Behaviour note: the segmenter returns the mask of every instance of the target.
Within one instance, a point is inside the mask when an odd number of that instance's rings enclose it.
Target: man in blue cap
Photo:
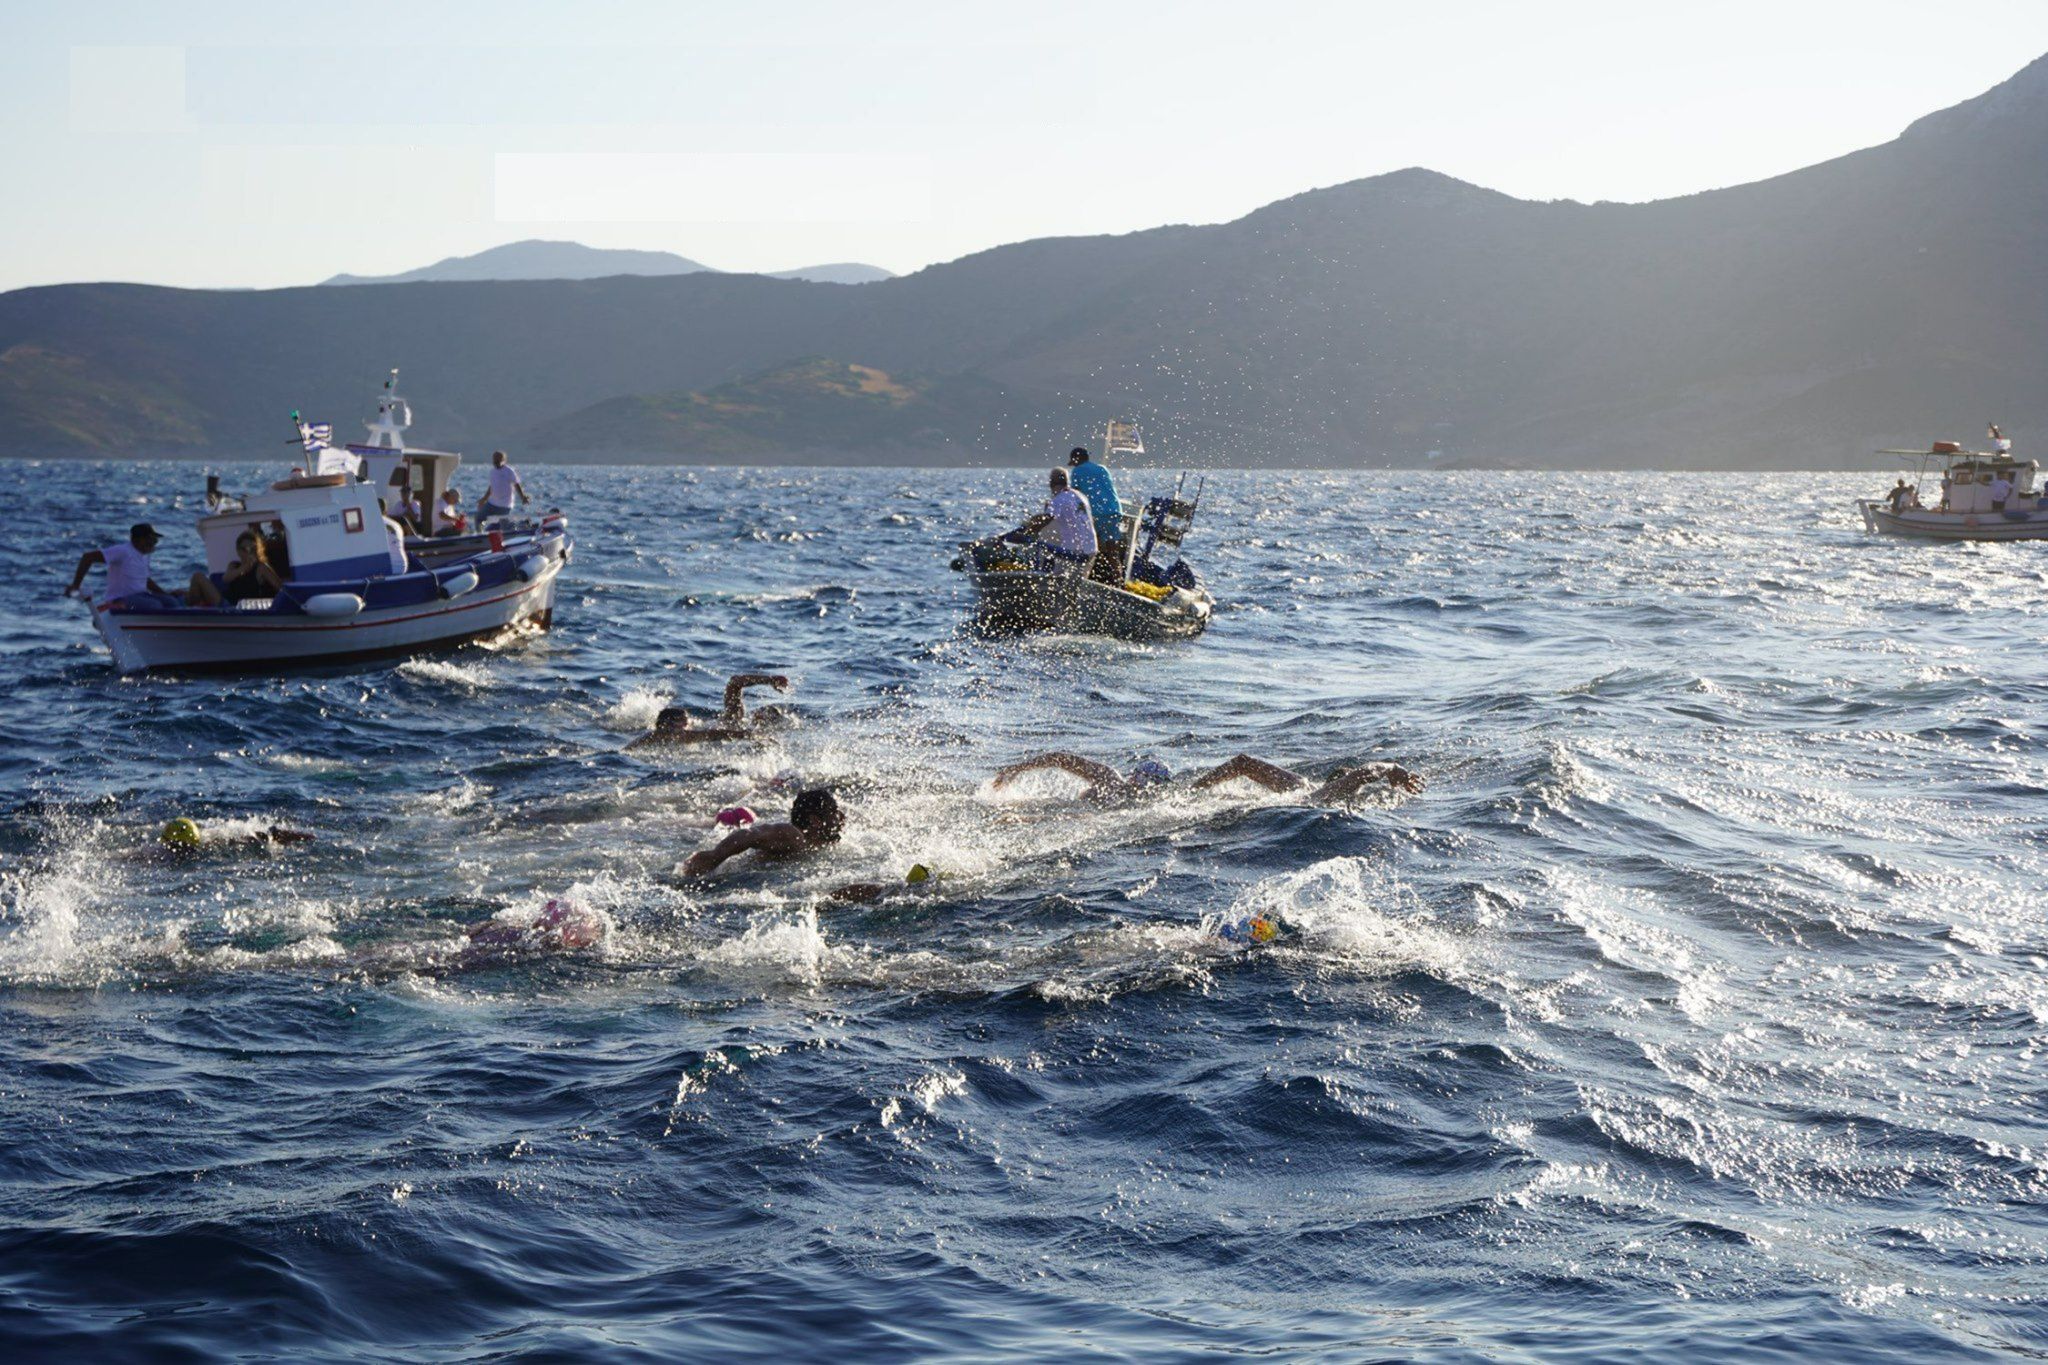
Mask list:
[[[1122,566],[1122,508],[1110,471],[1104,466],[1093,461],[1086,447],[1076,447],[1070,452],[1068,474],[1070,485],[1087,499],[1093,518],[1101,555]]]

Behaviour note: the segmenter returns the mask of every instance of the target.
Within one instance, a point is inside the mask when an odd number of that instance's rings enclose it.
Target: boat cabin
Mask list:
[[[286,581],[312,582],[368,578],[390,572],[390,551],[374,485],[342,475],[295,475],[247,497],[242,507],[201,518],[198,524],[209,572],[223,575],[236,555],[235,544],[244,529],[253,526],[269,541],[274,567]],[[282,562],[276,554],[279,536],[282,541]]]
[[[2011,484],[2012,490],[2006,504],[2010,508],[2037,497],[2036,479],[2039,467],[2037,461],[2016,459],[2008,454],[1964,452],[1952,457],[1947,467],[1948,489],[1947,509],[1953,513],[1976,514],[1993,512],[1991,485],[2002,477]]]
[[[366,423],[367,440],[347,445],[348,452],[362,460],[363,476],[392,505],[399,501],[389,492],[394,480],[409,488],[428,519],[452,481],[462,456],[456,453],[407,446],[404,433],[413,421],[409,403],[396,393],[398,370],[392,369],[379,399],[376,419]],[[419,533],[426,534],[431,526],[420,526]]]

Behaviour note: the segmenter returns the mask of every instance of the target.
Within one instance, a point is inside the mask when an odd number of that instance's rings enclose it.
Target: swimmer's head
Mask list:
[[[1163,762],[1154,758],[1145,758],[1135,765],[1129,775],[1129,780],[1134,787],[1145,788],[1163,785],[1171,780],[1171,771]]]
[[[798,724],[795,714],[787,708],[775,705],[763,705],[748,713],[747,720],[757,728],[790,728]]]
[[[656,717],[654,727],[655,733],[674,733],[689,729],[691,725],[691,717],[687,709],[681,706],[669,706],[663,708]]]
[[[814,843],[837,843],[844,827],[844,814],[832,793],[824,789],[813,789],[800,792],[791,806],[790,823]]]
[[[159,842],[165,846],[183,848],[195,848],[199,846],[202,838],[199,825],[191,818],[179,817],[168,822],[159,834]]]

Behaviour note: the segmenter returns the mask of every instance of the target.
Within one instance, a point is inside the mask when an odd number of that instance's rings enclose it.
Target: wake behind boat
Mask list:
[[[1061,471],[1055,471],[1056,494],[1048,513],[1002,535],[962,544],[951,568],[967,573],[978,599],[978,622],[987,629],[1095,634],[1135,641],[1193,638],[1207,629],[1215,604],[1192,565],[1178,553],[1200,504],[1202,484],[1189,497],[1184,474],[1171,496],[1149,498],[1142,513],[1095,511],[1084,493],[1080,515],[1094,517],[1097,551],[1085,557],[1064,553],[1056,517]],[[1134,425],[1112,421],[1105,432],[1105,460],[1144,454]],[[1082,471],[1089,462],[1085,450],[1077,449],[1072,458],[1077,489],[1086,481],[1116,497],[1105,468],[1084,481]],[[1170,564],[1160,562],[1169,548],[1176,553]]]

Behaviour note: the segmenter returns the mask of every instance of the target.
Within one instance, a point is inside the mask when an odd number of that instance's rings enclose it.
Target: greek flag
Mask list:
[[[305,451],[310,454],[326,448],[330,445],[332,434],[332,423],[301,423],[300,432]]]

